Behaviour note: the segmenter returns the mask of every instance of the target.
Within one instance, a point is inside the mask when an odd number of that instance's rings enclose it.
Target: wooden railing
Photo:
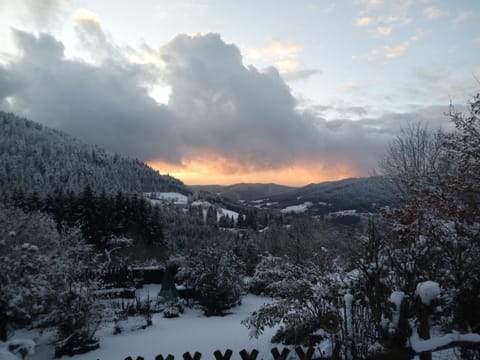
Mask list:
[[[335,357],[330,357],[328,358],[324,357],[320,354],[316,353],[314,347],[309,347],[306,351],[301,347],[296,347],[294,350],[298,359],[299,360],[312,360],[335,359]],[[291,351],[289,348],[284,348],[281,352],[276,348],[272,348],[271,353],[274,360],[286,360]],[[259,353],[259,351],[255,349],[249,352],[245,349],[238,352],[242,360],[257,360]],[[215,360],[230,360],[233,354],[232,350],[228,349],[223,353],[219,350],[217,350],[213,353]],[[192,357],[190,352],[183,353],[183,360],[201,360],[202,356],[201,352],[195,352]],[[170,354],[165,357],[161,354],[157,355],[153,360],[175,360],[174,356]],[[124,360],[147,360],[141,356],[137,356],[136,359],[128,355]]]

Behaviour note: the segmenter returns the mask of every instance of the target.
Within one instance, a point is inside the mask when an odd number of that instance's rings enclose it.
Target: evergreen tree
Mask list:
[[[88,184],[84,189],[80,196],[79,205],[79,209],[81,217],[81,227],[84,238],[88,241],[97,245],[100,245],[100,235],[98,231],[98,216],[96,198],[91,187]]]
[[[206,224],[210,226],[216,227],[218,225],[217,222],[217,210],[214,206],[210,206],[207,210],[206,219]]]

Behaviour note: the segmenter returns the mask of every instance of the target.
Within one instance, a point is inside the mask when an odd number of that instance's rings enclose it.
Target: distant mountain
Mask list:
[[[236,201],[241,200],[250,201],[257,200],[288,193],[295,190],[297,188],[271,183],[266,184],[258,183],[241,183],[227,186],[217,185],[202,185],[190,186],[191,189],[199,191],[207,191]]]
[[[270,208],[284,209],[288,207],[307,203],[308,212],[312,214],[323,214],[340,210],[374,211],[382,206],[394,204],[397,200],[399,195],[393,183],[386,176],[375,176],[364,178],[351,178],[343,180],[313,184],[285,193],[270,197],[268,203]]]
[[[0,111],[0,188],[4,195],[20,190],[26,193],[36,192],[41,196],[52,192],[57,188],[79,192],[88,184],[96,191],[104,190],[109,193],[114,193],[120,190],[126,193],[136,193],[158,191],[175,191],[186,194],[192,193],[180,180],[162,174],[138,160],[127,158],[109,152],[97,146],[88,145],[65,133],[17,116],[13,114]]]

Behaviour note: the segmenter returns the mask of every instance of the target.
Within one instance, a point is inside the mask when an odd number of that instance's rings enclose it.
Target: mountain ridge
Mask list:
[[[220,195],[237,201],[240,200],[244,200],[248,201],[257,199],[260,197],[266,197],[290,191],[294,189],[293,187],[271,183],[236,183],[238,184],[226,185],[198,185],[188,186],[192,189],[199,191],[206,191]]]
[[[384,176],[371,176],[369,177],[354,177],[340,180],[309,184],[302,187],[292,187],[271,183],[243,183],[223,186],[219,185],[190,186],[194,189],[204,188],[228,198],[232,194],[236,195],[236,200],[243,200],[257,207],[278,210],[291,206],[300,205],[308,202],[312,204],[309,208],[309,213],[318,214],[327,212],[351,209],[362,211],[373,211],[378,207],[392,204],[397,196],[397,191],[388,177]],[[272,186],[278,191],[273,194],[268,194],[263,191],[267,186]],[[238,198],[239,194],[243,194],[243,198]],[[238,187],[243,191],[237,191]]]

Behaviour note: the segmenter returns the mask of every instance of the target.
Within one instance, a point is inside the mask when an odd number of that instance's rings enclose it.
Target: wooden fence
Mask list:
[[[318,352],[316,353],[314,347],[309,347],[306,351],[301,347],[296,347],[294,350],[298,359],[299,360],[313,360],[340,359],[340,347],[337,345],[332,357],[322,357]],[[286,360],[292,350],[284,347],[281,352],[276,348],[272,348],[271,353],[274,360]],[[250,352],[244,349],[239,352],[239,354],[242,360],[257,360],[259,353],[259,351],[255,349]],[[213,353],[215,360],[230,360],[233,354],[233,350],[227,349],[223,354],[219,349]],[[190,352],[183,353],[183,360],[201,360],[202,354],[196,351],[192,356]],[[165,357],[161,354],[157,355],[153,360],[174,360],[174,356],[170,354]],[[146,360],[141,356],[137,356],[136,359],[129,356],[123,360]]]
[[[420,353],[415,352],[410,348],[403,348],[370,355],[365,359],[374,360],[410,360],[419,355],[430,354],[434,352],[443,350],[455,347],[465,349],[469,349],[477,351],[477,359],[480,354],[480,344],[468,342],[454,342],[433,350]],[[273,360],[286,360],[293,357],[288,355],[296,356],[297,360],[338,360],[342,359],[341,352],[341,347],[339,342],[335,343],[333,352],[331,356],[327,357],[315,351],[315,348],[310,347],[305,350],[301,347],[294,348],[295,355],[291,354],[292,350],[285,348],[280,352],[277,348],[273,348],[271,352]],[[241,360],[257,360],[260,351],[254,349],[249,352],[245,349],[239,352]],[[219,349],[213,353],[215,360],[231,360],[233,354],[233,350],[227,349],[223,354]],[[194,352],[193,357],[189,351],[183,354],[183,360],[201,360],[202,356],[201,352]],[[174,356],[170,354],[165,357],[161,354],[155,356],[154,360],[175,360]],[[140,356],[135,358],[128,356],[123,360],[150,360]],[[361,357],[357,359],[363,359]]]

